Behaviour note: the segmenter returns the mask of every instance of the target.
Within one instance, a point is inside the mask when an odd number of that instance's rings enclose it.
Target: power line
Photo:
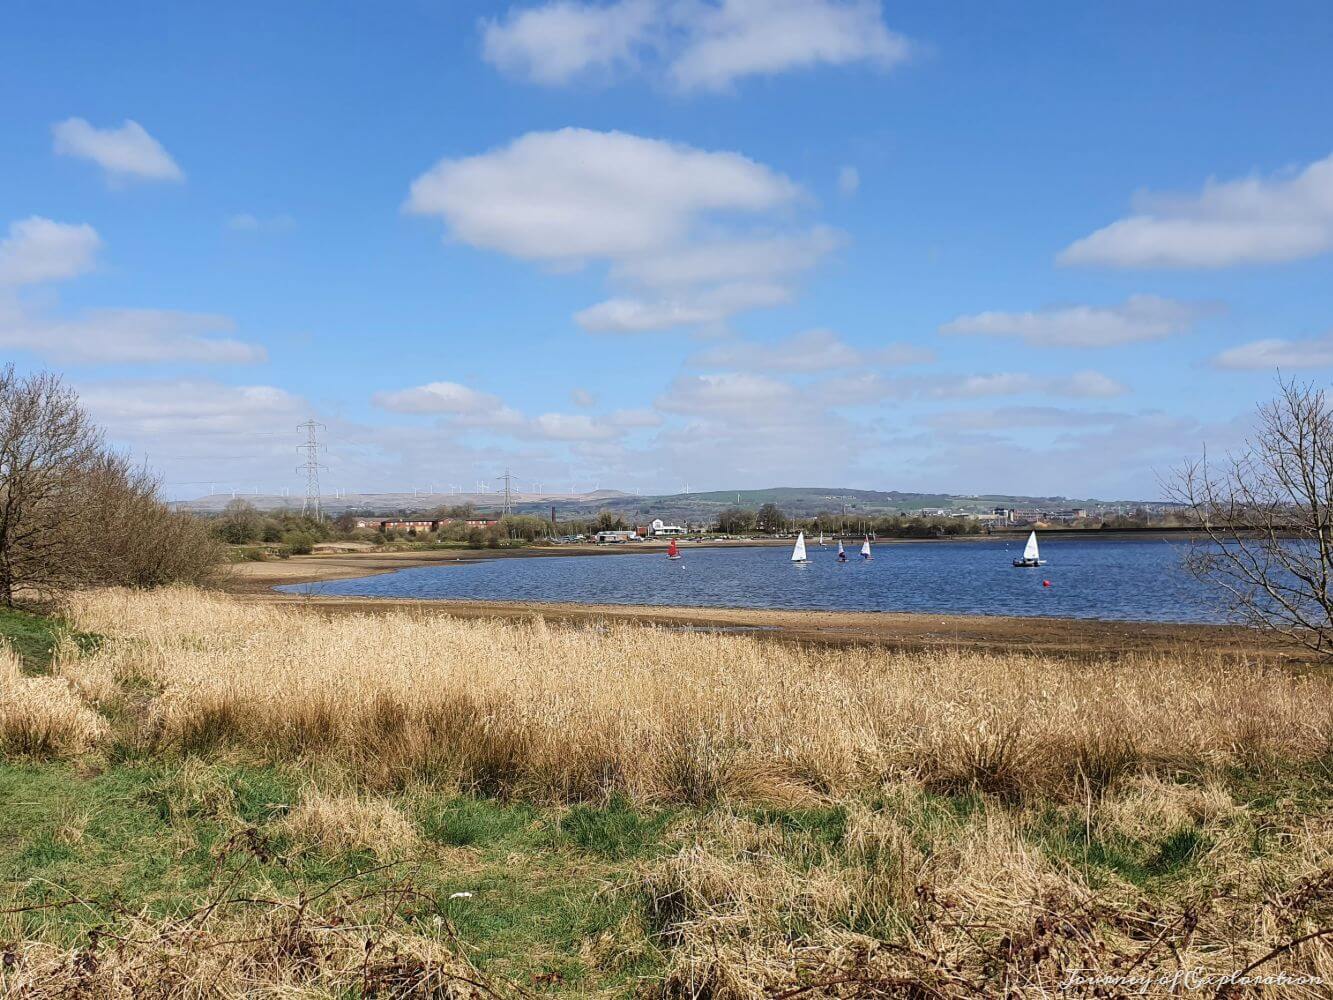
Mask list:
[[[496,478],[503,481],[504,485],[503,516],[509,516],[512,499],[512,477],[509,469],[507,468],[502,476]]]
[[[319,451],[324,447],[317,442],[317,428],[328,430],[326,426],[311,419],[299,425],[297,429],[306,431],[306,442],[297,446],[297,451],[306,451],[305,465],[296,467],[298,472],[304,469],[306,476],[306,491],[302,509],[302,516],[313,515],[317,521],[322,519],[319,474],[321,464],[318,460]]]

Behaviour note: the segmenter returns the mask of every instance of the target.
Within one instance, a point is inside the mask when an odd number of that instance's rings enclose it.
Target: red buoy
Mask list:
[[[1051,587],[1051,583],[1049,579],[1042,580],[1042,586],[1047,588]]]

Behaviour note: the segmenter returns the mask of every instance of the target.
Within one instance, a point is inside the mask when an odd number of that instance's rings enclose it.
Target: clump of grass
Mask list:
[[[203,905],[174,917],[127,911],[116,905],[76,897],[62,905],[84,907],[100,918],[84,943],[72,948],[29,938],[7,947],[0,971],[0,991],[6,996],[34,1000],[79,997],[138,998],[276,996],[368,996],[472,998],[521,996],[523,990],[475,970],[454,940],[442,915],[432,916],[410,882],[378,890],[319,894],[294,898],[232,898],[219,886]]]
[[[75,757],[90,750],[107,731],[106,721],[81,698],[66,680],[56,677],[24,675],[19,656],[8,645],[0,644],[0,754],[38,757]]]
[[[303,792],[299,803],[276,824],[276,829],[297,844],[329,853],[364,851],[381,858],[402,857],[418,844],[419,835],[414,823],[388,800],[351,794],[328,793],[312,787]]]

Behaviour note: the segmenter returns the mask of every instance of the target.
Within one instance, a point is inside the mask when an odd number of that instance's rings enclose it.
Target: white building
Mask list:
[[[649,534],[654,537],[675,536],[682,536],[686,534],[686,529],[679,526],[667,525],[660,519],[654,519],[649,526]]]

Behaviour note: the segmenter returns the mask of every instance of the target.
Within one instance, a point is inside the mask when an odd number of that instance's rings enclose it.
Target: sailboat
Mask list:
[[[807,562],[806,548],[803,530],[798,535],[791,557],[791,561],[802,564]]]
[[[820,547],[824,547],[824,536],[822,530],[820,531],[818,543]]]
[[[863,560],[871,560],[871,547],[868,535],[863,542],[860,553]]]
[[[672,537],[667,550],[668,559],[674,560],[681,559],[676,540]]]
[[[837,558],[839,562],[846,562],[846,554],[841,539],[838,543],[837,554]]]
[[[1044,565],[1046,561],[1040,558],[1036,533],[1034,529],[1030,534],[1021,557],[1013,559],[1013,567],[1036,567]]]

